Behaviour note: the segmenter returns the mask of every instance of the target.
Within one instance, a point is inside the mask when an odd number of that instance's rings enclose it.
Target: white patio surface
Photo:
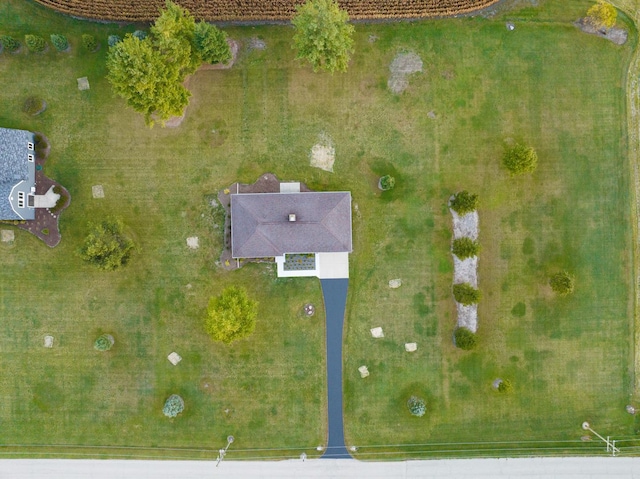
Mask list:
[[[285,256],[276,257],[275,261],[277,265],[277,273],[278,277],[317,277],[320,279],[349,279],[349,253],[345,252],[337,253],[316,253],[315,258],[315,269],[311,270],[284,270]]]

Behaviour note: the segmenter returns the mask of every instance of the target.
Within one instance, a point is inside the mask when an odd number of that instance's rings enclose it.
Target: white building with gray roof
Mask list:
[[[52,208],[61,196],[54,192],[52,187],[43,195],[36,195],[36,167],[35,134],[29,131],[4,128],[0,128],[0,220],[34,220],[36,208]]]

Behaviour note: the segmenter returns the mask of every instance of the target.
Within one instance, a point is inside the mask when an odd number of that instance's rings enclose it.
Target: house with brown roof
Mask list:
[[[232,257],[236,259],[251,258],[275,258],[279,277],[314,276],[324,279],[333,278],[348,278],[348,256],[352,249],[351,192],[300,192],[299,183],[280,183],[280,192],[262,193],[237,193],[231,195],[230,213],[231,219],[231,245]]]

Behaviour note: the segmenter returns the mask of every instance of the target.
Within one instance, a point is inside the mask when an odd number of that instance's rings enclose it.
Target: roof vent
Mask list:
[[[294,213],[290,214],[289,213],[288,219],[289,217],[289,222],[295,222],[296,220],[296,214],[292,214]]]

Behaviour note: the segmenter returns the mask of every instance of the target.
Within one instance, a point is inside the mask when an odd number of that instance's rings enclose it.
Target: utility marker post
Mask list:
[[[219,455],[217,459],[217,462],[216,467],[218,467],[220,463],[224,458],[229,447],[234,441],[234,437],[231,435],[227,437],[227,444],[225,448],[219,450]]]
[[[615,440],[611,441],[608,435],[606,439],[591,428],[589,423],[585,421],[581,424],[583,429],[591,432],[604,442],[606,443],[607,451],[611,453],[614,458],[621,450],[615,446]]]

